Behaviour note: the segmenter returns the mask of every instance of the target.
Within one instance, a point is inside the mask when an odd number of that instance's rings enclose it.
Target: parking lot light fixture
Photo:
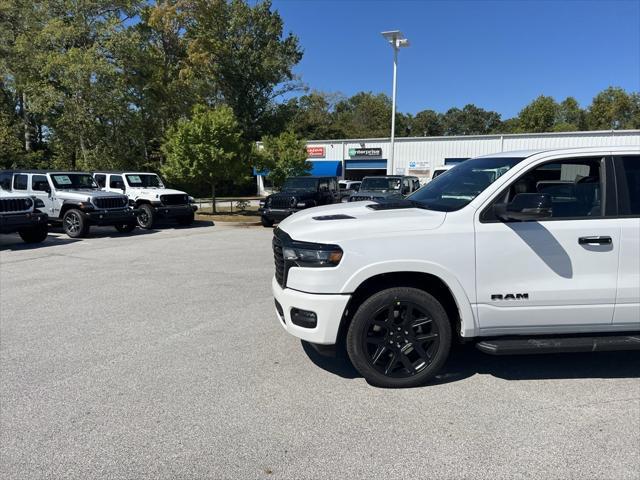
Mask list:
[[[394,174],[394,151],[395,129],[396,96],[397,74],[397,67],[398,49],[410,46],[409,45],[409,40],[398,30],[389,31],[381,32],[382,36],[390,43],[394,51],[393,72],[392,99],[391,133],[390,138],[389,174]]]

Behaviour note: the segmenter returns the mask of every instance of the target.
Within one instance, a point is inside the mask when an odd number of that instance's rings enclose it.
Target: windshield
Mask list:
[[[522,160],[522,158],[483,158],[464,162],[449,170],[447,174],[439,176],[407,198],[418,203],[423,207],[434,210],[449,212],[463,208],[492,183],[507,171]]]
[[[163,188],[163,184],[159,176],[155,174],[126,174],[127,183],[132,187],[136,188],[147,188],[152,187]]]
[[[98,186],[90,174],[78,173],[57,173],[50,175],[55,188],[60,189],[98,189]]]
[[[401,178],[377,177],[363,179],[360,189],[362,191],[373,190],[377,191],[396,190],[400,190],[401,182]]]
[[[318,178],[293,177],[294,178],[288,178],[285,182],[282,191],[308,190],[317,190]]]

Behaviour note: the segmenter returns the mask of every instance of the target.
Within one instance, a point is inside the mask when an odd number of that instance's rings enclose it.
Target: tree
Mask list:
[[[622,88],[616,87],[610,87],[595,96],[588,110],[587,118],[589,128],[594,130],[601,129],[614,129],[637,128],[640,126],[640,103],[637,93],[630,95],[625,92]]]
[[[341,101],[336,104],[334,116],[337,128],[343,132],[347,138],[377,138],[389,136],[391,116],[391,99],[384,94],[374,94],[370,92],[360,92],[347,99]]]
[[[559,106],[552,97],[541,95],[522,109],[519,114],[520,129],[524,132],[529,132],[536,133],[552,131],[559,113]]]
[[[298,137],[293,131],[286,131],[277,136],[265,136],[262,141],[262,147],[258,154],[257,164],[256,167],[260,170],[269,170],[268,177],[272,182],[275,188],[280,189],[283,185],[287,177],[306,175],[312,166],[307,160],[307,155],[305,149],[306,142]]]
[[[204,83],[207,89],[207,102],[213,104],[223,101],[232,108],[247,140],[258,140],[263,132],[265,118],[275,98],[298,87],[292,69],[303,57],[297,38],[293,34],[283,35],[283,21],[277,11],[272,11],[270,0],[260,1],[252,6],[244,0],[193,0],[190,12],[192,17],[184,35],[189,41],[188,51],[189,61],[188,73]]]
[[[179,121],[169,132],[163,146],[166,162],[162,168],[162,173],[170,180],[205,181],[211,186],[212,209],[215,213],[216,186],[223,182],[229,182],[240,176],[248,166],[248,148],[242,137],[242,131],[230,107],[222,106],[213,109],[201,106],[195,109],[192,119]]]
[[[555,122],[554,131],[571,131],[586,130],[586,119],[585,112],[581,109],[579,104],[575,98],[571,97],[567,97],[564,101],[559,104],[558,109],[558,114]]]
[[[442,123],[442,116],[438,113],[432,110],[424,110],[417,113],[411,120],[411,134],[414,136],[438,136],[443,135],[444,131]]]
[[[500,124],[500,114],[493,111],[487,111],[472,104],[466,104],[461,111],[459,108],[453,108],[447,111],[442,118],[442,122],[445,135],[478,135],[492,133]]]

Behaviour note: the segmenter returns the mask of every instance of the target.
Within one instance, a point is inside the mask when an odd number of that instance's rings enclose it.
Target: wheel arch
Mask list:
[[[71,209],[76,209],[80,211],[81,211],[80,205],[78,203],[74,202],[64,202],[61,206],[59,216],[60,220],[64,216],[67,211]]]
[[[345,309],[338,333],[338,341],[343,341],[354,314],[362,303],[373,294],[386,289],[396,287],[407,287],[420,289],[432,295],[441,302],[450,320],[454,336],[458,338],[474,337],[477,331],[471,304],[461,285],[457,281],[443,278],[443,276],[431,272],[412,270],[392,270],[387,272],[376,273],[363,279],[356,285],[352,286],[352,296]]]

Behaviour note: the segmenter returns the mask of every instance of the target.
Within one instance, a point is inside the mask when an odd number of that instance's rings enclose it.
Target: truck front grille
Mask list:
[[[188,197],[183,194],[169,194],[165,195],[160,195],[160,199],[163,205],[184,205],[188,203]]]
[[[128,204],[128,200],[124,197],[106,197],[104,198],[98,198],[94,199],[94,203],[97,208],[102,209],[108,209],[123,208]]]
[[[282,243],[279,237],[274,233],[272,244],[274,256],[275,272],[275,276],[276,280],[281,287],[285,287],[286,280],[285,276],[286,272],[285,263],[283,254]]]
[[[0,201],[0,212],[5,213],[16,213],[21,212],[30,211],[33,205],[33,201],[29,198],[2,198]]]
[[[283,196],[281,197],[271,197],[269,206],[272,208],[279,209],[287,209],[292,207],[292,197]]]

